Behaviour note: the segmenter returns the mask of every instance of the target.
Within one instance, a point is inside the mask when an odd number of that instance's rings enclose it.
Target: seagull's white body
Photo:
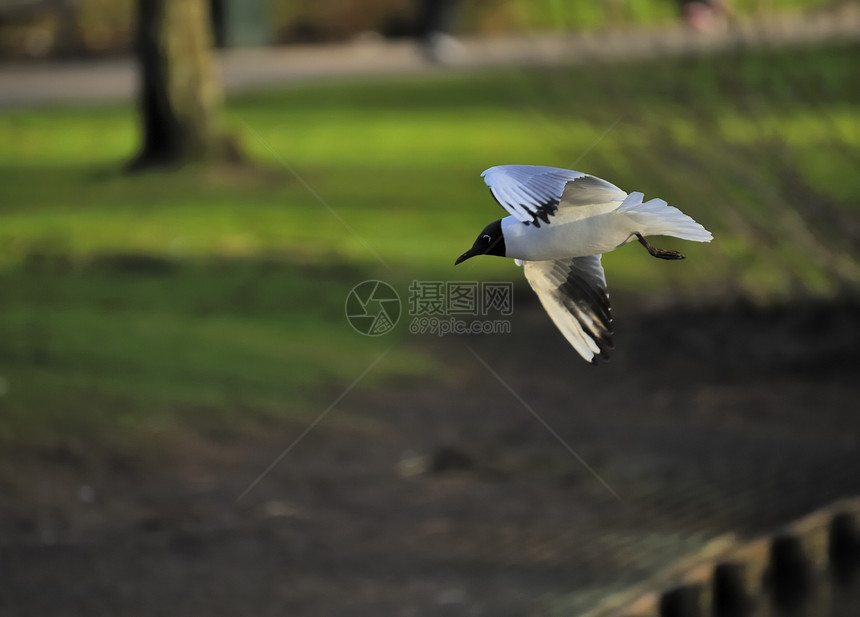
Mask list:
[[[555,324],[579,354],[588,361],[595,363],[598,357],[606,358],[612,346],[611,315],[600,256],[638,238],[654,256],[676,259],[682,258],[679,253],[651,248],[641,235],[666,235],[699,242],[709,242],[713,237],[703,226],[659,198],[644,202],[642,193],[627,193],[605,180],[576,171],[543,166],[503,165],[487,169],[482,175],[493,196],[511,214],[499,222],[500,238],[494,240],[493,233],[483,233],[474,244],[456,263],[478,254],[501,254],[492,248],[500,241],[505,255],[522,263],[526,278]],[[491,224],[484,232],[497,229]]]
[[[622,217],[611,210],[589,214],[586,218],[569,220],[553,220],[551,225],[539,227],[524,224],[513,216],[502,218],[502,226],[508,256],[525,261],[536,261],[561,259],[573,256],[585,256],[606,253],[618,248],[635,237],[629,231],[630,225],[620,219]]]

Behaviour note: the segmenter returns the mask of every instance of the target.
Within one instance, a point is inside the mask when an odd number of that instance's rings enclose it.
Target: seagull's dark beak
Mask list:
[[[455,266],[470,258],[476,255],[471,248],[470,249],[457,258],[454,263]]]

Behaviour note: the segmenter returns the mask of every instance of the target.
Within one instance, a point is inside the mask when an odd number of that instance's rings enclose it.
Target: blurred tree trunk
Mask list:
[[[138,0],[138,33],[137,50],[140,72],[139,110],[141,116],[143,141],[141,150],[131,165],[132,169],[155,166],[176,165],[192,162],[203,162],[239,158],[235,145],[218,130],[218,116],[222,95],[212,51],[212,27],[208,0]]]

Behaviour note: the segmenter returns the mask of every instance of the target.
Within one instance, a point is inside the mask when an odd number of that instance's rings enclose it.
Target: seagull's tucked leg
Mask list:
[[[661,249],[653,246],[645,240],[641,233],[637,231],[634,233],[638,240],[648,251],[651,256],[658,258],[670,260],[678,260],[686,258],[679,252],[673,250]]]

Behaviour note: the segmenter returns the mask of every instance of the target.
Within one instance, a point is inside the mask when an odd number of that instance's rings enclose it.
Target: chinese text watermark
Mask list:
[[[513,314],[513,283],[502,281],[439,281],[413,280],[408,288],[409,331],[413,334],[430,334],[441,336],[452,334],[507,334],[511,332],[511,322],[505,318]],[[370,280],[357,284],[348,294],[345,307],[347,320],[356,331],[366,336],[379,336],[391,331],[399,321],[402,311],[400,296],[392,286],[382,281]]]

